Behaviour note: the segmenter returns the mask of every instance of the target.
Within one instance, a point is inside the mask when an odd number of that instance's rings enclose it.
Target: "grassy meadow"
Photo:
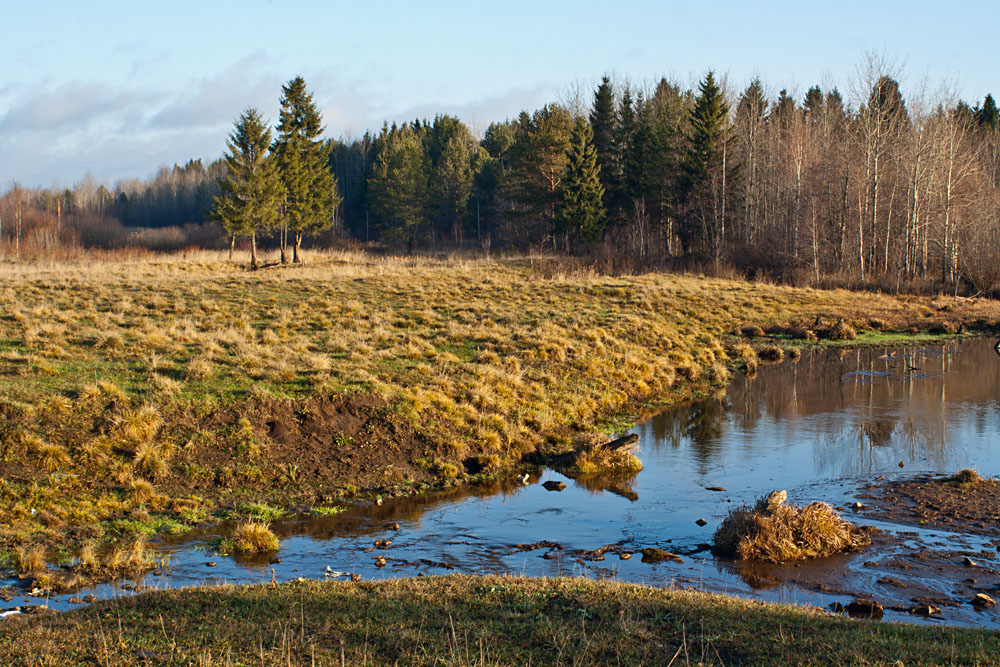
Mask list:
[[[720,595],[585,579],[534,579],[453,575],[359,583],[305,581],[273,586],[226,586],[164,591],[97,603],[88,608],[64,613],[17,617],[0,624],[0,652],[6,665],[328,665],[794,665],[1000,665],[996,631],[910,625],[851,619],[812,609],[756,602]]]
[[[205,252],[171,256],[0,264],[0,565],[16,569],[42,587],[70,587],[83,580],[150,567],[142,541],[153,533],[177,533],[199,523],[228,518],[262,526],[296,504],[333,512],[343,498],[404,494],[504,473],[529,454],[562,454],[632,422],[645,412],[724,386],[733,370],[749,370],[823,337],[880,345],[929,331],[948,336],[969,328],[992,329],[1000,319],[1000,306],[988,300],[904,297],[804,289],[684,275],[601,276],[577,265],[550,259],[377,258],[355,253],[310,254],[305,265],[273,266],[252,273],[221,255]],[[54,561],[72,565],[57,572],[45,566]]]

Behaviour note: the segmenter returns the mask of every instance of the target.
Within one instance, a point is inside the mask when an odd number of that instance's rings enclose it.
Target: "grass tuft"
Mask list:
[[[778,563],[827,556],[856,549],[871,543],[870,531],[843,520],[827,503],[817,502],[802,507],[781,503],[768,503],[768,498],[762,497],[752,508],[746,505],[732,509],[713,537],[713,553],[726,557]]]
[[[240,553],[257,553],[279,550],[279,541],[277,537],[270,529],[269,525],[265,523],[252,521],[239,523],[234,530],[231,542],[233,551]]]

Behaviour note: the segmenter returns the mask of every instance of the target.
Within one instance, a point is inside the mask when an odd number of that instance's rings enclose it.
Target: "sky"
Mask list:
[[[389,122],[456,114],[480,134],[489,124],[554,101],[588,104],[603,73],[642,89],[665,76],[690,87],[711,68],[736,92],[758,75],[773,97],[783,87],[800,97],[810,85],[837,86],[850,101],[854,75],[868,53],[877,53],[896,68],[904,95],[941,87],[974,105],[988,93],[1000,94],[1000,77],[993,46],[1000,19],[1000,3],[979,0],[954,3],[882,0],[828,2],[713,2],[552,0],[361,2],[289,0],[174,0],[167,2],[0,0],[0,191],[15,181],[27,187],[70,187],[86,175],[110,185],[117,179],[150,178],[160,166],[221,157],[234,119],[250,105],[276,120],[281,85],[297,75],[303,76],[324,116],[327,137],[352,139]]]

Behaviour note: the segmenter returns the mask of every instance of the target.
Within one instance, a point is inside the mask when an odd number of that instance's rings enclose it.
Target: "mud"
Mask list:
[[[974,482],[963,482],[952,476],[924,475],[913,479],[882,481],[871,484],[861,497],[872,505],[865,513],[872,517],[890,521],[894,523],[945,529],[954,532],[977,534],[996,537],[1000,549],[1000,481],[985,479]]]

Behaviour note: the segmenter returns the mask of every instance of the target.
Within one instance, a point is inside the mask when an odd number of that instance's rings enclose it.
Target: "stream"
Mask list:
[[[984,477],[1000,475],[1000,359],[989,339],[969,339],[925,347],[803,351],[802,359],[763,366],[755,378],[737,376],[723,395],[659,414],[636,427],[644,469],[634,478],[601,485],[579,482],[547,469],[530,470],[527,484],[514,480],[356,506],[331,517],[297,516],[271,525],[282,541],[279,553],[257,558],[219,556],[211,549],[230,527],[224,524],[176,537],[159,537],[151,546],[169,557],[169,567],[131,581],[120,581],[50,598],[16,597],[2,607],[45,604],[58,610],[77,607],[84,596],[109,597],[165,587],[360,576],[365,580],[459,572],[609,578],[658,586],[682,586],[764,600],[825,607],[864,595],[886,604],[886,620],[1000,628],[1000,610],[968,605],[970,573],[939,566],[972,553],[982,569],[975,584],[999,585],[1000,531],[986,537],[886,523],[847,509],[876,477],[907,478],[926,473],[943,474],[974,466]],[[706,548],[729,508],[753,501],[774,489],[785,489],[795,505],[822,500],[842,509],[847,519],[880,527],[880,537],[865,551],[793,566],[745,566],[715,558]],[[926,619],[903,611],[920,597],[956,600],[939,614]],[[643,547],[658,547],[682,556],[680,561],[642,562]],[[899,560],[932,554],[930,567],[900,567]],[[564,490],[545,490],[546,481],[564,482]],[[392,540],[391,545],[375,548],[375,540]]]

